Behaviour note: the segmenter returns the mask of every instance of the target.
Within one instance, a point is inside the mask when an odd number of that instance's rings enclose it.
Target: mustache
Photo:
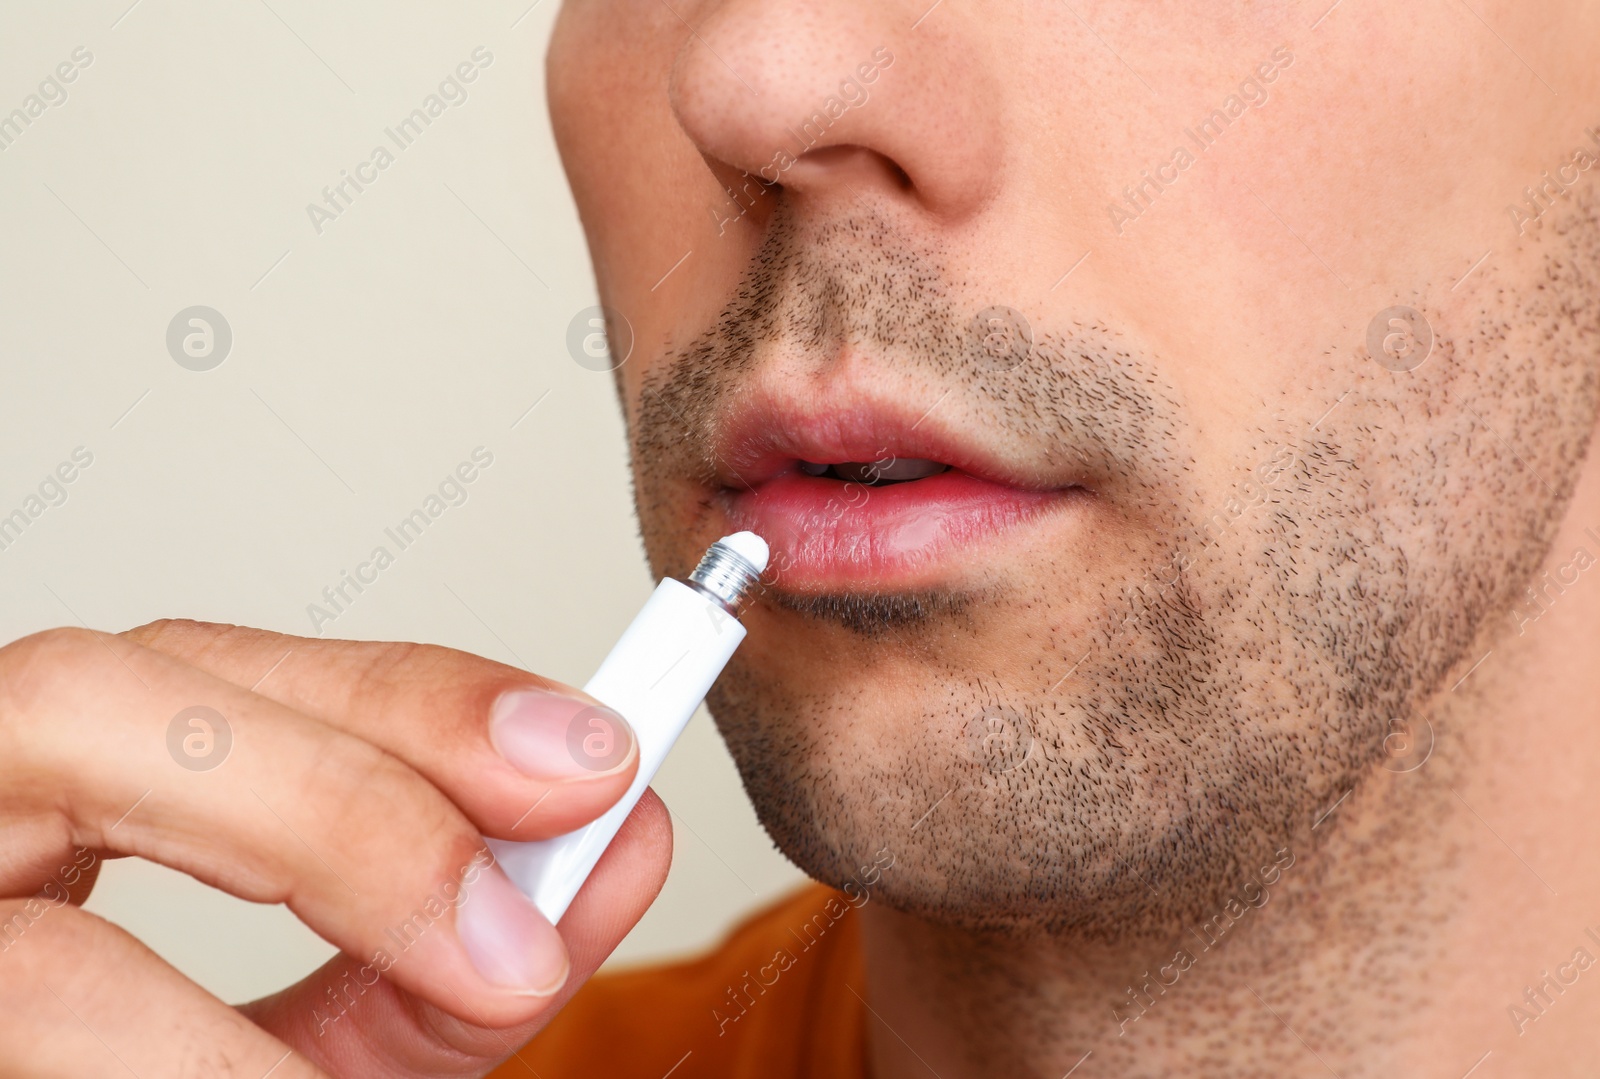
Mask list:
[[[964,298],[980,291],[951,273],[942,254],[912,240],[885,218],[869,212],[816,224],[802,223],[781,193],[766,235],[733,295],[708,327],[647,374],[629,436],[637,475],[648,484],[682,479],[717,487],[717,423],[764,364],[781,363],[801,377],[820,374],[845,352],[871,357],[871,370],[894,389],[956,414],[958,429],[1005,439],[1043,469],[1069,466],[1090,479],[1093,489],[1135,502],[1171,497],[1172,480],[1187,464],[1182,410],[1154,364],[1102,323],[1087,321],[1038,333],[1019,308]]]

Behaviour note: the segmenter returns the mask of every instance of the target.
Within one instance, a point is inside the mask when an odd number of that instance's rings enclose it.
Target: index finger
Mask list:
[[[532,840],[570,832],[600,815],[620,798],[634,779],[639,753],[632,733],[623,717],[578,690],[507,665],[453,649],[424,644],[311,639],[238,626],[165,619],[126,631],[122,636],[348,732],[400,758],[444,792],[487,837]]]

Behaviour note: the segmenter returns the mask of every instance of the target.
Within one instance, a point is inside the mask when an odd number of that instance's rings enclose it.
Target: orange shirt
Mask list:
[[[490,1079],[611,1079],[866,1079],[864,982],[858,914],[848,896],[814,883],[743,921],[714,951],[696,959],[597,975],[581,990],[544,1031],[492,1074]]]

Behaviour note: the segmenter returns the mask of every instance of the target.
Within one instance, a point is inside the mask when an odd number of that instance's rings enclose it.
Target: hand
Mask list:
[[[481,1076],[514,1052],[574,993],[654,900],[670,862],[671,832],[664,806],[647,792],[563,919],[558,933],[492,864],[479,834],[522,841],[564,833],[599,815],[624,793],[637,770],[635,748],[598,764],[569,751],[566,721],[591,702],[579,692],[495,662],[435,646],[303,639],[237,627],[166,621],[115,635],[72,629],[46,631],[0,648],[0,1066],[6,1075],[273,1076]],[[282,903],[343,953],[293,987],[235,1010],[206,993],[122,930],[80,909],[102,858],[133,854],[159,862],[253,902]],[[232,744],[219,764],[197,771],[224,732],[179,723],[169,752],[174,716],[199,704],[221,714]]]

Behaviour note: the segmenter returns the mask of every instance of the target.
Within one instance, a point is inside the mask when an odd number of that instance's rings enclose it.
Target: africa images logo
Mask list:
[[[718,227],[718,236],[723,235],[727,227],[744,216],[771,185],[776,185],[801,156],[814,147],[838,121],[853,109],[861,108],[870,100],[871,92],[867,87],[878,80],[882,72],[893,65],[895,57],[888,47],[879,45],[871,54],[870,62],[864,61],[839,82],[837,92],[827,96],[811,114],[785,130],[795,140],[795,152],[779,147],[753,177],[747,174],[744,185],[739,190],[727,189],[727,198],[722,205],[711,208],[711,214]]]
[[[352,206],[357,196],[374,183],[398,160],[397,155],[412,147],[433,122],[449,110],[465,104],[469,97],[467,85],[478,79],[482,71],[494,63],[494,54],[481,44],[437,85],[436,91],[426,95],[420,104],[393,126],[383,128],[388,144],[380,143],[372,149],[367,159],[357,162],[351,169],[340,169],[340,180],[322,189],[323,203],[310,202],[305,206],[309,221],[317,235]]]
[[[1579,147],[1572,152],[1567,160],[1553,170],[1542,171],[1537,187],[1531,184],[1523,189],[1524,203],[1507,205],[1507,213],[1519,236],[1525,234],[1528,226],[1539,221],[1547,211],[1553,207],[1556,199],[1564,197],[1578,184],[1583,174],[1600,162],[1600,125],[1584,130],[1591,145]]]
[[[1280,45],[1247,77],[1238,85],[1237,91],[1226,96],[1220,106],[1191,128],[1183,128],[1187,141],[1174,148],[1167,158],[1157,163],[1153,169],[1140,169],[1142,180],[1123,188],[1123,203],[1112,202],[1108,207],[1110,222],[1116,234],[1122,237],[1129,225],[1150,210],[1164,190],[1176,184],[1184,173],[1198,162],[1199,156],[1215,145],[1232,124],[1252,109],[1264,108],[1271,96],[1265,85],[1274,82],[1295,60],[1287,45]]]

